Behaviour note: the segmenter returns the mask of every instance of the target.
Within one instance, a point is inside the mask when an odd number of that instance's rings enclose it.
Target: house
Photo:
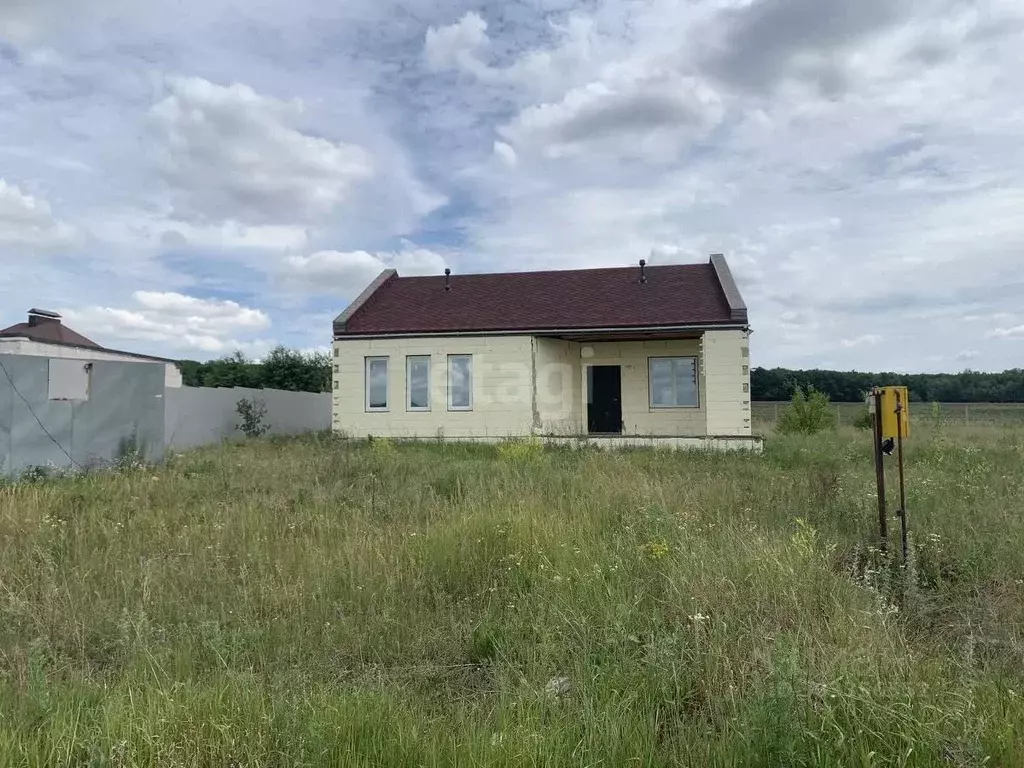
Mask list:
[[[536,435],[554,442],[587,441],[605,445],[642,444],[758,448],[761,442],[752,436],[749,385],[749,334],[747,310],[724,256],[715,253],[707,263],[619,268],[484,274],[402,277],[394,270],[383,271],[333,323],[333,428],[353,435],[495,441],[503,438]]]
[[[0,330],[0,354],[16,354],[93,361],[120,361],[165,364],[165,387],[182,387],[182,375],[174,360],[105,348],[63,324],[61,316],[55,312],[33,308],[28,311],[27,321]]]

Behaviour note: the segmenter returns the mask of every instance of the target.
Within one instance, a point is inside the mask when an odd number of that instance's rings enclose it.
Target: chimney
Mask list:
[[[451,272],[450,268],[445,268],[444,272],[445,276],[445,291],[451,291],[450,280],[450,276]]]
[[[28,311],[28,326],[33,327],[47,323],[53,323],[60,324],[61,320],[61,316],[57,313],[51,311],[33,308]]]
[[[644,285],[647,281],[646,270],[646,260],[641,258],[639,262],[640,270],[640,283]]]

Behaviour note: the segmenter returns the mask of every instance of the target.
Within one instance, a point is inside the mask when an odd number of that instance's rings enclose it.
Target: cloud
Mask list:
[[[74,239],[76,233],[72,227],[54,217],[50,205],[46,200],[26,194],[17,187],[0,178],[0,245],[36,247],[51,247],[70,244]]]
[[[1020,325],[1009,327],[1001,327],[993,329],[987,334],[988,338],[999,339],[1024,339],[1024,325]]]
[[[251,340],[239,341],[235,336],[265,330],[271,326],[270,317],[261,310],[245,307],[233,301],[203,299],[173,292],[137,291],[133,295],[136,306],[128,309],[101,306],[60,310],[69,324],[89,336],[106,336],[132,343],[141,342],[164,344],[177,349],[193,350],[203,353],[219,353],[258,347],[260,342]]]
[[[840,0],[755,0],[740,7],[724,12],[720,20],[719,45],[707,58],[708,69],[730,84],[743,89],[768,91],[787,79],[810,82],[827,94],[836,94],[847,90],[850,65],[848,56],[870,38],[897,30],[900,26],[926,13],[951,12],[957,4],[956,0],[912,0],[896,3],[885,0],[861,0],[851,3]]]
[[[498,130],[516,148],[538,143],[546,154],[557,156],[587,143],[606,140],[616,143],[619,153],[636,146],[633,142],[660,132],[674,145],[681,141],[690,140],[719,121],[721,114],[721,106],[717,95],[699,81],[685,78],[661,76],[620,82],[595,82],[568,92],[559,102],[536,105],[522,110],[511,123]]]
[[[337,251],[320,251],[307,256],[290,256],[285,261],[284,280],[292,286],[306,291],[352,298],[360,292],[385,269],[396,269],[401,276],[440,274],[448,263],[443,255],[428,249],[416,247],[408,243],[399,251],[370,253],[366,251],[341,252]]]
[[[501,141],[495,141],[493,146],[495,155],[508,167],[514,167],[517,162],[517,156],[513,147],[506,143]]]
[[[843,339],[840,343],[842,347],[849,349],[864,346],[873,346],[879,344],[882,340],[881,336],[874,334],[866,334],[849,339]]]
[[[175,217],[201,223],[227,220],[259,224],[287,224],[321,219],[346,200],[356,184],[369,178],[374,170],[369,154],[360,147],[309,135],[292,126],[303,116],[303,103],[270,98],[243,84],[224,86],[196,77],[171,77],[166,80],[168,95],[150,109],[150,121],[159,147],[159,172],[171,188]]]
[[[488,44],[487,24],[477,12],[467,12],[459,21],[449,25],[428,28],[425,38],[424,54],[427,65],[432,71],[460,70],[479,75],[484,75],[488,68],[476,54]]]

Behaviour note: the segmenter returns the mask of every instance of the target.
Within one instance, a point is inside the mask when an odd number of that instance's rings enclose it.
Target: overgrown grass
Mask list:
[[[1024,434],[1008,430],[927,433],[922,427],[908,443],[909,504],[914,559],[906,570],[878,551],[870,440],[853,430],[814,438],[771,438],[763,457],[636,451],[627,453],[350,442],[317,436],[291,441],[266,439],[184,454],[164,467],[0,487],[0,765],[307,766],[657,766],[1016,765],[1024,754],[1024,644]],[[568,677],[568,692],[555,696],[544,689],[554,677]]]

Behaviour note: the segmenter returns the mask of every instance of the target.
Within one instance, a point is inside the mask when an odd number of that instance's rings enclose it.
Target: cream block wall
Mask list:
[[[708,331],[701,340],[695,339],[580,343],[526,336],[345,339],[334,342],[333,428],[355,436],[494,438],[535,434],[571,436],[587,433],[586,372],[587,365],[620,365],[622,372],[622,401],[624,434],[628,436],[730,437],[751,435],[748,340],[744,331]],[[651,408],[649,400],[648,358],[674,356],[697,357],[699,406],[692,408]],[[447,355],[473,354],[473,411],[447,410]],[[407,411],[406,357],[416,355],[431,356],[431,411]],[[365,357],[389,357],[389,410],[382,413],[365,411]]]
[[[581,404],[584,432],[586,428],[586,365],[621,365],[622,407],[625,435],[688,436],[706,436],[705,393],[707,389],[703,368],[700,364],[700,342],[696,339],[681,339],[580,344],[581,353],[588,348],[594,351],[592,357],[580,359]],[[691,408],[654,408],[650,407],[648,361],[649,357],[672,357],[698,357],[698,384],[699,406]]]
[[[705,332],[702,346],[702,367],[706,383],[705,407],[707,412],[707,434],[714,436],[749,436],[751,432],[749,353],[748,333],[744,331],[722,330]]]
[[[580,376],[580,345],[574,342],[536,337],[534,341],[534,366],[536,431],[548,435],[573,436],[586,433],[586,422],[583,416],[584,395],[581,389],[582,383]]]
[[[332,427],[356,437],[369,435],[393,437],[500,437],[529,435],[534,425],[533,339],[529,336],[497,336],[493,337],[444,337],[377,339],[343,339],[334,341]],[[473,409],[469,411],[448,411],[447,406],[447,358],[449,354],[473,354]],[[407,411],[406,356],[430,355],[430,411]],[[388,356],[388,412],[367,412],[365,408],[365,357]]]

